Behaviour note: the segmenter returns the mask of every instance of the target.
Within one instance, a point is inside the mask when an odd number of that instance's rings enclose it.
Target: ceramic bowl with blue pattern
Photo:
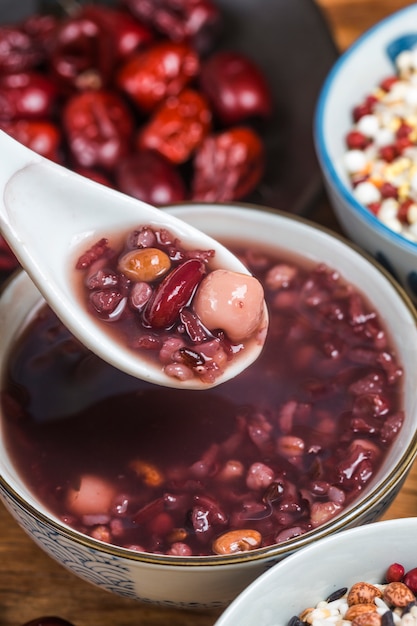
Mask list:
[[[191,203],[171,208],[174,214],[218,239],[229,238],[231,234],[250,245],[300,254],[312,262],[325,263],[348,278],[351,285],[364,294],[378,311],[383,311],[389,301],[389,307],[384,313],[384,324],[391,337],[391,344],[404,370],[404,381],[401,390],[405,420],[384,461],[356,498],[337,515],[313,530],[271,546],[233,554],[206,556],[178,556],[141,552],[105,543],[73,529],[38,500],[22,477],[5,443],[3,421],[0,415],[0,499],[11,514],[10,523],[18,523],[31,538],[52,558],[83,580],[115,594],[159,605],[193,608],[213,608],[227,605],[252,581],[283,558],[322,539],[347,528],[372,522],[382,516],[398,493],[417,454],[417,399],[416,390],[417,354],[417,315],[409,297],[389,274],[355,246],[302,218],[246,205],[200,205]],[[39,292],[24,272],[19,272],[4,288],[0,300],[0,378],[4,377],[7,356],[23,329],[26,318],[43,302]]]
[[[417,44],[417,4],[413,4],[382,20],[364,34],[337,60],[326,79],[318,99],[314,124],[315,145],[329,197],[341,226],[347,235],[384,265],[406,289],[416,303],[417,299],[417,244],[391,229],[383,223],[354,197],[344,163],[344,155],[346,151],[345,138],[352,125],[352,111],[383,79],[396,73],[395,60],[399,53],[415,48]]]

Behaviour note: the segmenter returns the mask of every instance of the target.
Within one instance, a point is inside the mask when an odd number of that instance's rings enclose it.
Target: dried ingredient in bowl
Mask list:
[[[261,182],[265,168],[264,131],[273,111],[271,92],[260,68],[242,53],[230,51],[226,54],[216,49],[224,19],[214,0],[184,0],[151,2],[143,0],[117,0],[110,6],[88,2],[61,16],[35,14],[19,24],[0,26],[0,128],[34,151],[87,177],[155,205],[191,200],[227,201],[247,198]],[[4,246],[0,255],[0,271],[6,272],[18,262]]]
[[[417,622],[417,567],[406,571],[400,563],[392,563],[387,569],[384,580],[375,583],[359,581],[349,587],[344,587],[332,592],[328,598],[319,602],[316,606],[304,609],[298,616],[294,616],[287,626],[406,626],[414,626]]]
[[[344,157],[344,164],[352,185],[354,197],[364,205],[388,227],[413,242],[417,242],[417,49],[402,51],[396,58],[396,74],[388,76],[377,85],[353,110],[353,125],[346,137],[347,152]]]
[[[262,285],[252,276],[216,267],[215,250],[190,250],[182,247],[181,241],[166,229],[157,229],[148,225],[139,227],[125,234],[120,245],[103,238],[81,254],[75,265],[77,288],[81,293],[81,304],[125,346],[156,364],[170,377],[183,381],[196,378],[206,383],[212,383],[227,370],[230,364],[252,346],[264,344],[268,325],[264,309],[264,295]]]
[[[253,242],[223,241],[262,283],[270,315],[270,325],[263,352],[252,366],[237,377],[211,389],[198,391],[163,388],[132,378],[103,362],[76,341],[46,306],[40,309],[14,345],[5,369],[1,392],[3,431],[12,460],[30,490],[66,524],[95,539],[134,550],[176,556],[232,554],[286,542],[330,522],[345,511],[371,484],[403,424],[402,388],[403,372],[381,316],[361,294],[332,268],[287,254],[258,248]]]

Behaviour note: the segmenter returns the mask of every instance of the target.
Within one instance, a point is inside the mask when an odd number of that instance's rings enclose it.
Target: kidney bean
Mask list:
[[[220,29],[221,17],[218,7],[210,0],[124,0],[125,4],[134,15],[174,41],[189,41],[200,52],[206,52],[211,48]]]
[[[78,14],[66,20],[57,28],[51,45],[49,66],[56,81],[65,91],[93,89],[99,89],[107,86],[115,66],[115,49],[105,29],[93,19]]]
[[[0,128],[24,145],[33,150],[37,153],[53,161],[60,162],[61,158],[61,152],[60,150],[62,137],[59,129],[53,122],[42,120],[38,120],[18,119],[19,120],[0,121]]]
[[[138,152],[134,152],[123,157],[116,166],[115,173],[116,184],[121,191],[145,202],[158,206],[183,201],[186,197],[186,191],[184,181],[179,171],[161,155],[155,152],[142,150]]]
[[[192,199],[204,201],[224,201],[242,198],[253,190],[259,182],[264,172],[265,157],[263,144],[258,134],[248,127],[241,127],[232,128],[214,135],[209,135],[197,150],[194,159],[195,174],[192,183]]]
[[[143,249],[134,250],[127,253],[118,261],[118,269],[132,280],[147,282],[152,282],[165,275],[171,267],[171,262],[167,254],[157,248],[141,248]]]
[[[144,24],[135,19],[128,13],[119,9],[98,4],[87,3],[82,10],[81,15],[92,20],[98,24],[105,34],[108,44],[113,47],[116,61],[120,61],[127,58],[133,53],[149,45],[154,39],[154,33]]]
[[[148,113],[152,111],[169,96],[177,96],[191,81],[198,74],[200,66],[198,55],[189,45],[182,43],[174,43],[167,41],[160,41],[149,48],[130,57],[117,73],[116,78],[116,83],[123,93],[127,94],[140,110]]]
[[[397,563],[392,563],[388,568],[386,573],[385,578],[387,582],[398,582],[402,581],[405,573],[405,569],[401,564]],[[415,572],[417,575],[417,568]],[[417,591],[417,585],[416,588]]]
[[[129,140],[133,131],[133,119],[130,111],[120,96],[114,92],[102,90],[74,94],[67,102],[63,111],[63,125],[69,148],[72,157],[78,166],[90,168],[99,167],[109,170],[113,169],[119,161],[129,151]]]
[[[154,114],[149,121],[140,131],[138,137],[138,147],[156,151],[163,155],[167,160],[175,164],[181,164],[188,160],[210,131],[212,115],[206,99],[194,90],[186,89],[177,96],[168,98]]]
[[[240,123],[251,117],[269,117],[272,112],[272,96],[263,74],[254,62],[241,53],[226,51],[222,51],[211,56],[202,66],[199,79],[203,92],[208,98],[219,120],[226,125]]]
[[[190,259],[177,266],[174,270],[169,273],[155,291],[144,312],[144,320],[152,328],[168,328],[172,326],[178,317],[181,310],[187,303],[205,274],[205,267],[203,263],[196,259]]]
[[[22,118],[30,119],[37,118],[47,118],[53,115],[56,102],[57,92],[56,87],[50,78],[38,72],[31,71],[5,75],[0,78],[0,118],[12,120]]]

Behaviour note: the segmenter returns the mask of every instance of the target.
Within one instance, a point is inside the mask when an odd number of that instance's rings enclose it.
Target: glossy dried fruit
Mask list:
[[[143,249],[133,250],[125,254],[118,262],[118,269],[129,278],[136,281],[152,282],[165,275],[169,270],[171,266],[171,262],[169,256],[161,250],[157,248],[141,248]]]
[[[42,50],[36,41],[26,32],[21,28],[17,26],[0,26],[0,74],[13,73],[30,70],[34,68],[40,63],[43,58]]]
[[[144,312],[144,318],[151,328],[170,328],[175,322],[178,317],[181,310],[188,302],[192,296],[196,288],[201,281],[205,273],[205,267],[203,263],[196,259],[190,259],[179,265],[171,272],[166,276],[154,293]]]
[[[0,118],[12,120],[21,118],[32,119],[48,118],[53,114],[57,95],[57,91],[54,83],[46,76],[38,72],[31,71],[14,74],[5,75],[0,78]]]
[[[138,147],[156,151],[163,155],[167,160],[175,164],[181,164],[188,160],[194,152],[202,143],[210,130],[212,116],[206,99],[196,91],[191,89],[186,89],[177,96],[168,98],[155,113],[148,123],[141,130],[138,137]]]
[[[183,179],[179,171],[161,155],[155,152],[143,150],[129,154],[122,158],[116,167],[115,177],[118,188],[125,193],[150,204],[158,206],[183,201],[186,197],[186,191]]]
[[[257,185],[260,181],[264,172],[265,162],[264,146],[259,136],[255,131],[248,127],[241,126],[213,135],[209,135],[197,151],[194,160],[195,173],[192,183],[192,199],[204,201],[223,201],[240,199],[249,194]]]
[[[269,87],[263,74],[256,64],[243,54],[229,51],[222,51],[210,57],[202,66],[199,80],[202,89],[208,98],[218,119],[225,125],[230,125],[242,122],[249,118],[256,117],[269,117],[272,112],[272,97]]]
[[[149,48],[130,57],[117,73],[116,80],[118,86],[136,105],[140,110],[148,113],[152,111],[169,96],[178,95],[191,81],[198,74],[200,65],[196,52],[187,44],[162,41],[155,44]]]
[[[95,20],[78,15],[65,20],[57,29],[51,45],[49,65],[54,78],[65,91],[93,89],[99,89],[105,87],[109,81],[115,65],[115,50],[105,31]]]
[[[133,119],[131,113],[122,98],[115,92],[101,90],[99,91],[89,91],[73,95],[67,102],[63,111],[63,123],[69,149],[72,157],[78,166],[90,168],[99,167],[106,169],[113,169],[119,161],[129,151],[129,141],[133,128]]]
[[[37,153],[53,161],[60,162],[61,153],[60,152],[62,138],[59,128],[52,122],[43,120],[39,120],[17,119],[19,120],[4,121],[0,120],[0,128],[22,144],[33,150]]]
[[[134,15],[174,41],[189,41],[200,52],[205,52],[211,48],[221,27],[221,15],[218,7],[210,0],[124,0],[125,4]]]

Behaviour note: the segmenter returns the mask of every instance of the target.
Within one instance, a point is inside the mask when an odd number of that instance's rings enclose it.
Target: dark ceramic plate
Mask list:
[[[325,76],[337,57],[337,50],[319,7],[311,0],[216,0],[224,14],[225,27],[219,47],[244,52],[261,66],[273,91],[275,106],[273,119],[263,131],[267,149],[267,173],[258,190],[245,200],[297,214],[306,214],[312,206],[321,189],[321,176],[314,149],[312,130],[313,115],[317,96]],[[59,0],[0,0],[0,23],[13,22],[20,20],[36,10],[55,7],[59,4]]]

